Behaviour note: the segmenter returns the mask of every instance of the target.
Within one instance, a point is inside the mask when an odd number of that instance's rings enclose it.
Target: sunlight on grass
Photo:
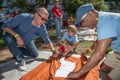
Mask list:
[[[0,38],[0,48],[6,47],[5,46],[5,45],[4,41]]]
[[[76,52],[77,54],[81,54],[81,52],[83,52],[88,48],[95,42],[92,41],[80,41],[78,47],[77,45]],[[56,39],[56,37],[55,30],[49,30],[48,33],[51,40],[51,41]],[[0,38],[0,48],[4,48],[6,46],[3,40]],[[39,38],[34,42],[36,43],[40,42],[44,42],[41,37]],[[106,52],[107,54],[110,50],[111,52],[111,48],[108,48]],[[94,53],[92,52],[91,52],[86,55],[92,55]]]
[[[77,53],[77,54],[81,54],[81,52],[83,52],[93,44],[93,41],[80,41],[79,44],[76,49]]]

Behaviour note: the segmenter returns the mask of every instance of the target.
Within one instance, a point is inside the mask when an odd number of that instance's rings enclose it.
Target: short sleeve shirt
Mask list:
[[[100,40],[108,38],[112,38],[111,48],[116,51],[120,53],[120,14],[116,13],[112,13],[108,12],[110,13],[106,12],[99,12],[98,22],[97,26],[97,30],[98,40]]]
[[[62,17],[62,9],[58,7],[53,7],[52,10],[52,14],[56,14],[57,16]],[[54,17],[55,17],[55,16],[54,15]]]
[[[25,44],[26,45],[27,45],[33,40],[37,39],[38,37],[42,37],[42,39],[43,39],[45,43],[49,43],[50,41],[46,27],[44,24],[40,26],[41,25],[37,26],[32,25],[32,21],[34,17],[34,15],[33,14],[23,13],[19,15],[15,17],[14,17],[11,19],[7,20],[3,26],[4,28],[7,27],[11,28],[17,33],[21,36]]]
[[[74,36],[69,37],[68,32],[65,32],[61,40],[63,41],[66,40],[70,43],[75,44],[73,43],[79,42],[77,34],[73,35]]]

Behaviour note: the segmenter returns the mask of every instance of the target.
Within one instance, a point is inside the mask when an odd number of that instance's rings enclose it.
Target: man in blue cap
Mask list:
[[[77,17],[75,21],[75,24],[80,24],[81,26],[85,26],[91,29],[96,28],[97,32],[97,35],[98,39],[95,47],[94,48],[94,53],[90,58],[88,62],[81,68],[76,72],[71,72],[67,77],[68,80],[74,79],[78,79],[79,78],[90,71],[93,68],[104,58],[105,54],[105,52],[109,46],[111,47],[112,51],[110,51],[108,55],[107,55],[105,60],[104,61],[101,66],[101,70],[109,73],[108,76],[105,76],[106,79],[104,80],[120,80],[119,71],[120,73],[120,23],[120,14],[116,13],[106,12],[99,12],[95,10],[92,4],[86,4],[79,7],[76,13]]]

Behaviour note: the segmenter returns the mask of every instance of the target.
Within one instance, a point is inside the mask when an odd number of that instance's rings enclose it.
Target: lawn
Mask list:
[[[81,54],[81,52],[83,52],[88,48],[95,42],[91,41],[80,41],[79,44],[76,49],[77,53],[76,51],[77,54]],[[49,32],[49,36],[53,43],[54,42],[55,42],[56,37],[55,36],[55,31],[53,30],[49,30],[48,34]],[[92,52],[87,55],[90,55],[94,52]],[[61,37],[63,35],[62,33]]]
[[[78,55],[79,54],[82,52],[83,52],[93,44],[93,41],[80,41],[79,44],[76,49]],[[48,30],[48,33],[50,38],[53,43],[57,42],[56,41],[55,31],[53,30]],[[6,46],[3,40],[0,38],[0,49],[1,49],[5,47],[6,47]],[[43,40],[40,38],[39,37],[36,41],[37,44],[38,42],[41,43],[39,42],[43,43]],[[106,52],[110,51],[112,49],[108,48],[108,50]],[[90,55],[94,52],[89,53],[91,54],[87,54]]]
[[[2,52],[2,53],[1,55],[0,58],[1,59],[0,62],[3,62],[8,60],[11,59],[12,56],[11,54],[8,54],[6,53],[6,50],[7,49],[5,44],[4,41],[0,38],[0,49],[1,51],[0,51],[0,54]],[[81,54],[81,52],[83,52],[93,44],[93,41],[80,41],[78,46],[77,46],[76,51],[77,54]],[[35,41],[36,45],[38,47],[38,50],[51,51],[48,49],[48,47],[46,47],[46,45],[45,45],[44,41],[41,38],[39,38]],[[55,32],[54,30],[48,30],[49,36],[51,40],[53,43],[56,44],[56,42],[58,42],[58,40],[56,39]],[[86,55],[89,55],[89,56],[93,54],[93,52],[91,52]],[[106,52],[110,51],[112,49],[108,48],[108,50]],[[10,52],[8,51],[8,52]],[[3,52],[5,52],[3,53]],[[5,53],[5,54],[4,53]]]
[[[2,39],[1,37],[0,40],[0,49],[5,47],[6,46],[3,40]]]

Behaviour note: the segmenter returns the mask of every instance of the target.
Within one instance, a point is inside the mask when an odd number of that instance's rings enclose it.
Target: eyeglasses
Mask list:
[[[48,20],[44,18],[37,12],[37,13],[41,18],[41,20],[47,22]]]

